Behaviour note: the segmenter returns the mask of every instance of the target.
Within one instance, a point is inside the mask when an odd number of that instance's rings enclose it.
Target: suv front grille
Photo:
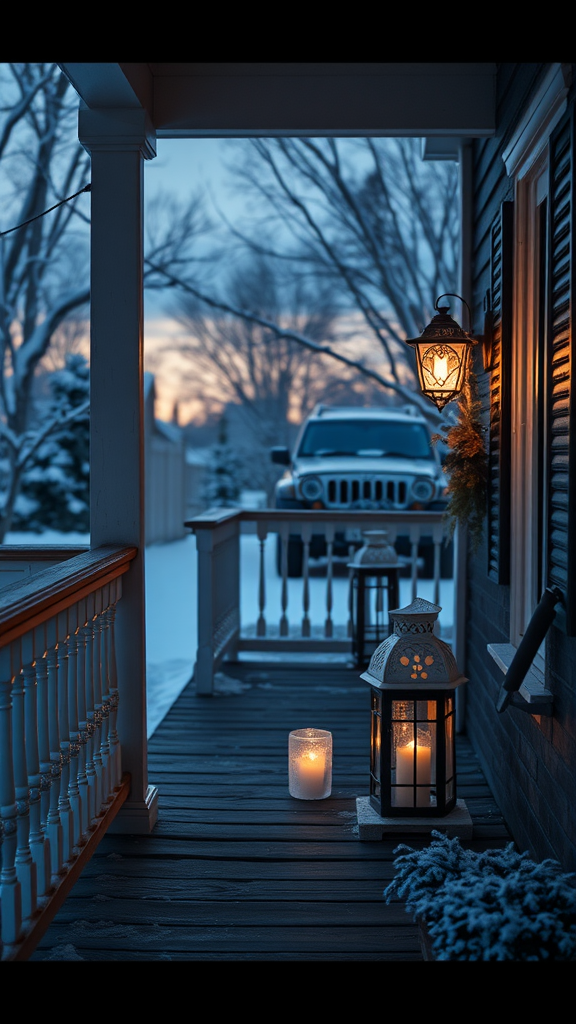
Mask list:
[[[409,489],[409,481],[401,479],[388,479],[352,475],[348,476],[328,477],[324,481],[327,508],[349,508],[357,503],[368,501],[390,508],[402,508],[406,506]]]

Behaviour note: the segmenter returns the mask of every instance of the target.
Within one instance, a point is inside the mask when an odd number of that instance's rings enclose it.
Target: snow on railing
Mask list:
[[[121,752],[117,726],[119,695],[115,650],[115,612],[121,596],[121,579],[138,551],[131,548],[103,548],[77,555],[0,590],[0,846],[2,857],[0,880],[0,927],[2,960],[26,960],[127,797],[130,779],[121,777]]]
[[[352,653],[352,598],[351,575],[348,565],[355,549],[354,544],[365,530],[386,529],[389,542],[399,547],[399,537],[403,539],[405,555],[399,557],[405,571],[400,582],[400,604],[408,603],[419,595],[442,607],[438,622],[441,635],[449,642],[453,634],[457,612],[452,565],[446,566],[453,553],[445,546],[446,526],[442,512],[332,511],[236,510],[217,508],[191,519],[185,525],[195,534],[198,552],[198,646],[194,677],[198,693],[213,693],[214,675],[226,657],[236,658],[239,652],[337,652]],[[346,556],[335,556],[336,541],[351,538]],[[422,539],[427,538],[429,555],[425,579],[423,572]],[[324,538],[322,559],[312,559],[311,552],[318,549],[318,537]],[[247,591],[248,579],[253,591]]]

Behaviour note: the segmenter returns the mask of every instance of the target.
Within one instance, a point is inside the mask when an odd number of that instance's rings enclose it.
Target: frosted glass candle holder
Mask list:
[[[289,791],[291,796],[300,799],[309,800],[324,799],[330,796],[332,780],[332,734],[328,731],[311,728],[306,728],[293,731],[289,734]]]

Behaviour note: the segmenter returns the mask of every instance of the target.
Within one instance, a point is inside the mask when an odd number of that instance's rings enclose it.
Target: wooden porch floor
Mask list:
[[[213,697],[197,696],[193,682],[186,687],[149,742],[149,781],[160,789],[159,820],[151,836],[106,836],[29,960],[34,961],[422,961],[417,928],[401,903],[386,905],[382,892],[393,875],[394,850],[401,841],[417,849],[431,841],[428,836],[396,835],[377,841],[359,841],[355,799],[368,793],[369,747],[369,688],[357,671],[340,665],[227,663],[221,686]],[[332,796],[322,802],[293,800],[288,791],[288,733],[293,729],[311,726],[332,731],[334,748]],[[457,737],[458,792],[473,820],[473,838],[463,844],[477,850],[504,846],[510,837],[468,740]]]

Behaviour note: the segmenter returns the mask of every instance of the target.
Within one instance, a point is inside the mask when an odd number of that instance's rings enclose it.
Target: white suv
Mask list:
[[[282,509],[380,509],[407,511],[415,509],[444,510],[446,506],[446,479],[437,449],[431,442],[431,432],[427,422],[415,406],[376,408],[316,407],[300,430],[292,457],[285,447],[272,448],[272,461],[287,467],[275,490],[275,508]],[[294,535],[289,541],[288,572],[289,576],[300,576],[302,571],[302,542]],[[431,574],[433,554],[432,539],[423,538],[422,549],[426,576]],[[310,557],[320,557],[325,554],[325,542],[321,536],[314,536],[310,548]],[[334,554],[348,555],[349,541],[341,534],[336,537]],[[409,554],[408,539],[399,537],[396,546],[399,553]],[[443,575],[448,575],[452,552],[443,559]]]

